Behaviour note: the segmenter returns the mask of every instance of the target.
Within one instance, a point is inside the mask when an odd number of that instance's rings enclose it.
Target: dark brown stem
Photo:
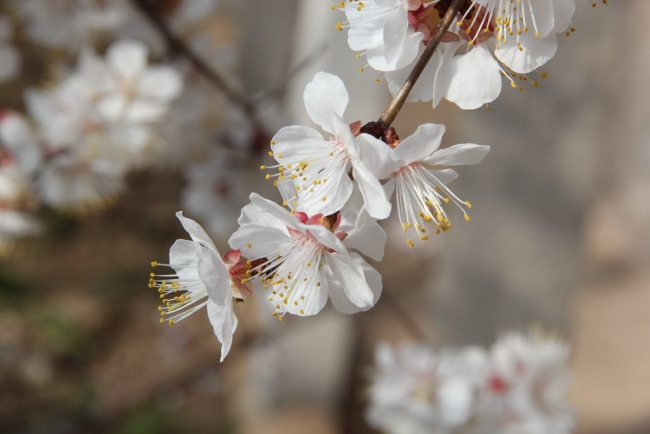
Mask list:
[[[453,2],[447,11],[442,22],[438,27],[436,32],[420,58],[409,75],[405,83],[395,95],[384,112],[382,114],[378,121],[386,127],[390,126],[403,106],[409,94],[436,50],[442,39],[456,17],[461,7],[465,0],[453,0]]]
[[[232,103],[241,107],[255,128],[260,139],[264,136],[264,141],[267,142],[268,135],[256,114],[254,106],[245,98],[236,91],[232,89],[220,75],[215,71],[198,55],[186,44],[182,40],[176,36],[165,22],[159,15],[155,7],[146,0],[133,0],[133,2],[143,13],[164,38],[172,51],[179,53],[189,60],[196,69],[228,98]]]

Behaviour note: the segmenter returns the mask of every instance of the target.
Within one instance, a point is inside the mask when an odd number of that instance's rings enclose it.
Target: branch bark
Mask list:
[[[390,126],[403,106],[409,94],[436,50],[445,34],[456,17],[461,7],[465,0],[453,0],[453,2],[447,11],[443,19],[434,36],[418,61],[409,75],[405,83],[395,95],[377,122],[381,124],[386,128]]]

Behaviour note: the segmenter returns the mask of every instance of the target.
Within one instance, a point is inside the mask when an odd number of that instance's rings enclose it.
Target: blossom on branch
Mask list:
[[[230,248],[240,250],[242,255],[252,260],[264,261],[252,269],[250,277],[241,282],[245,283],[254,280],[261,284],[258,292],[260,300],[267,300],[275,315],[281,319],[286,313],[303,316],[314,315],[322,310],[329,296],[335,308],[344,313],[353,313],[368,309],[376,303],[381,293],[381,275],[356,253],[349,253],[343,241],[349,234],[340,230],[340,213],[326,216],[320,213],[309,216],[301,212],[291,213],[277,204],[252,193],[250,197],[251,203],[242,210],[239,228],[229,240]],[[358,243],[354,247],[367,254],[377,253],[379,242],[383,253],[384,239],[367,239],[365,243]],[[365,238],[375,230],[372,225],[358,226],[351,224],[355,229],[367,231]]]
[[[466,221],[470,219],[463,207],[471,208],[471,204],[458,198],[445,184],[457,177],[457,173],[451,169],[433,170],[435,166],[469,165],[479,163],[489,151],[489,146],[470,144],[459,144],[443,149],[439,148],[445,129],[443,125],[425,124],[418,127],[415,133],[402,141],[398,141],[393,148],[366,138],[369,136],[358,138],[362,142],[360,155],[379,179],[390,179],[384,186],[389,197],[395,192],[398,216],[404,232],[410,233],[421,240],[428,240],[431,228],[437,233],[451,229],[451,223],[443,207],[443,203],[453,202],[463,211]],[[410,236],[407,241],[412,248],[413,242]]]
[[[353,183],[348,174],[350,168],[364,200],[368,214],[377,219],[387,218],[390,213],[391,206],[386,197],[379,180],[373,175],[359,155],[358,137],[366,135],[355,136],[350,127],[342,118],[349,100],[347,91],[341,79],[334,75],[319,71],[305,89],[304,99],[307,112],[312,120],[330,134],[329,140],[324,140],[319,132],[311,128],[299,126],[291,126],[281,129],[273,138],[271,147],[273,156],[279,164],[269,168],[277,168],[277,175],[267,175],[267,179],[277,177],[277,184],[290,183],[295,191],[292,196],[285,193],[293,189],[282,189],[285,201],[299,205],[310,215],[322,214],[329,215],[341,210],[352,194]],[[365,140],[382,143],[369,135]]]
[[[221,362],[227,356],[232,343],[232,336],[236,329],[238,322],[233,310],[233,298],[241,300],[251,295],[251,291],[242,281],[250,267],[241,258],[240,251],[230,250],[222,258],[211,239],[199,224],[178,212],[176,215],[193,241],[178,239],[170,249],[169,264],[152,263],[152,266],[169,266],[176,272],[172,274],[151,274],[149,288],[157,288],[163,303],[159,310],[161,314],[160,323],[167,322],[172,325],[206,306],[208,316],[218,340],[222,343]]]
[[[496,99],[501,90],[501,75],[505,76],[514,88],[519,88],[515,80],[529,81],[536,88],[538,83],[524,75],[533,72],[553,57],[557,48],[556,33],[567,31],[575,8],[574,0],[466,0],[461,6],[456,21],[443,36],[440,44],[407,101],[433,101],[434,108],[444,97],[464,109],[475,109]],[[386,78],[393,95],[399,90],[441,23],[451,4],[449,0],[426,2],[399,0],[341,3],[341,8],[348,14],[350,28],[348,42],[353,51],[365,50],[370,66],[386,73]],[[458,51],[464,44],[469,48],[465,54]]]

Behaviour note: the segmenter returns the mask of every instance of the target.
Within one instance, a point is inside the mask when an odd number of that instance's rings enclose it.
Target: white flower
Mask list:
[[[507,434],[567,434],[572,432],[575,427],[575,418],[571,407],[564,398],[570,381],[568,366],[569,346],[563,341],[532,332],[527,335],[511,332],[501,337],[494,345],[490,353],[488,375],[477,406],[477,418],[485,433],[497,432]]]
[[[475,109],[496,99],[501,90],[501,73],[510,80],[512,87],[518,88],[515,80],[545,64],[555,53],[557,46],[556,33],[566,31],[575,9],[574,0],[472,0],[463,5],[457,21],[443,37],[441,45],[430,61],[407,101],[433,101],[434,108],[443,97],[455,103],[463,109]],[[370,65],[377,70],[385,71],[390,90],[394,95],[402,85],[440,24],[450,2],[437,2],[423,3],[418,0],[377,0],[369,2],[342,3],[341,7],[348,14],[350,30],[348,42],[353,50],[364,50]],[[463,55],[456,52],[462,45],[461,38],[469,43],[469,51]],[[530,80],[533,86],[537,87],[537,81]]]
[[[267,300],[280,318],[286,313],[303,316],[317,314],[325,305],[329,295],[336,309],[344,313],[352,313],[368,309],[376,303],[381,291],[381,276],[358,255],[349,253],[342,241],[348,234],[338,231],[339,215],[325,216],[318,214],[311,216],[298,212],[293,214],[276,204],[252,193],[250,197],[252,203],[243,209],[240,221],[241,226],[229,241],[231,248],[241,250],[243,256],[263,262],[253,270],[262,284],[258,293],[260,299]],[[361,243],[356,245],[363,253],[374,253],[365,248],[377,250],[379,242],[383,253],[383,243],[378,240],[368,239],[366,244]]]
[[[442,204],[452,201],[462,210],[468,222],[469,218],[462,206],[471,207],[470,203],[461,201],[445,184],[457,177],[457,173],[451,169],[433,170],[435,166],[441,165],[445,166],[475,164],[480,162],[489,151],[489,146],[470,144],[460,144],[444,149],[438,149],[445,130],[444,125],[425,124],[418,127],[413,135],[398,143],[397,147],[391,148],[384,144],[377,144],[373,141],[368,141],[361,146],[362,156],[377,177],[381,179],[391,177],[385,187],[390,196],[395,190],[398,215],[404,231],[414,233],[420,240],[428,240],[427,223],[433,222],[436,233],[450,228],[451,224]],[[412,246],[412,238],[406,241]]]
[[[115,43],[109,48],[106,54],[106,64],[113,81],[111,91],[99,101],[99,110],[109,120],[124,119],[134,123],[158,121],[168,109],[170,102],[179,95],[182,89],[182,80],[179,73],[172,68],[164,66],[147,66],[148,49],[143,43],[131,40],[123,40]]]
[[[414,11],[421,7],[421,0],[371,0],[365,1],[341,2],[339,9],[344,10],[349,21],[345,23],[337,23],[337,29],[341,30],[345,27],[349,27],[348,40],[351,49],[355,51],[363,51],[372,67],[382,71],[389,71],[402,68],[410,63],[418,53],[418,48],[425,35],[409,24],[409,12]]]
[[[493,24],[497,42],[494,53],[499,60],[512,70],[518,73],[528,73],[543,65],[554,55],[557,47],[556,33],[564,32],[569,26],[575,9],[575,0],[523,0],[515,2],[508,0],[473,0],[473,7],[477,10],[482,7]]]
[[[40,199],[45,203],[54,207],[74,211],[88,211],[100,207],[123,191],[124,185],[125,166],[101,160],[83,160],[74,155],[65,153],[51,156],[46,163],[39,170],[35,183],[35,189]]]
[[[215,335],[222,344],[221,361],[227,356],[232,343],[232,336],[236,329],[238,322],[233,310],[233,297],[240,299],[250,296],[250,290],[240,281],[247,275],[245,271],[250,269],[246,262],[240,262],[240,251],[231,250],[222,258],[211,239],[199,224],[178,212],[176,215],[193,240],[177,240],[170,250],[169,264],[152,263],[153,266],[167,266],[174,269],[174,274],[156,275],[152,272],[149,287],[157,288],[163,303],[159,309],[161,313],[161,323],[167,322],[172,325],[204,307],[207,308],[208,317],[214,329]]]
[[[9,44],[7,40],[13,36],[14,29],[12,24],[7,16],[0,16],[0,83],[14,79],[20,71],[21,65],[21,61],[20,52],[13,45]]]
[[[131,41],[119,41],[109,48],[106,62],[89,50],[83,50],[79,57],[77,70],[66,78],[58,87],[48,91],[29,90],[26,95],[29,112],[37,121],[44,140],[49,148],[60,149],[72,149],[86,160],[105,159],[130,166],[141,165],[146,162],[153,139],[152,123],[159,121],[169,108],[171,100],[179,94],[182,84],[179,73],[171,68],[159,66],[147,67],[147,48],[140,43]]]
[[[453,428],[464,425],[469,419],[472,413],[476,389],[485,364],[485,355],[482,349],[471,347],[458,351],[445,350],[436,352],[427,347],[414,344],[403,344],[396,351],[387,344],[379,344],[376,353],[376,367],[369,392],[369,406],[365,418],[371,426],[390,434],[441,434],[450,433]]]
[[[124,22],[131,11],[127,1],[123,0],[100,1],[96,0],[14,0],[17,11],[27,22],[27,31],[29,36],[39,43],[49,47],[76,50],[85,43],[90,42],[95,33],[115,30]]]
[[[278,182],[292,182],[296,190],[295,197],[284,197],[287,202],[297,202],[311,215],[319,214],[330,215],[340,210],[352,194],[353,184],[348,175],[348,170],[351,166],[353,175],[364,199],[367,211],[372,217],[380,219],[388,217],[391,207],[379,182],[368,169],[359,155],[357,142],[348,124],[341,118],[350,99],[341,78],[319,71],[305,89],[304,99],[307,112],[312,120],[330,134],[330,140],[323,140],[321,134],[313,129],[299,126],[292,126],[281,129],[272,140],[273,155],[279,164]],[[380,142],[373,137],[366,139]]]

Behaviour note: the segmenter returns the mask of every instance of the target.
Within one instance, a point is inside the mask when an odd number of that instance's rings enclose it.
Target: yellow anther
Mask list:
[[[283,321],[283,316],[280,316],[278,317],[279,321]]]
[[[429,239],[429,237],[427,236],[421,236],[420,239],[421,240],[425,241]]]
[[[533,80],[531,80],[531,82],[535,88],[538,88],[539,87],[539,83],[537,81]]]
[[[246,243],[247,248],[252,248],[252,246],[249,242],[247,245]]]
[[[270,140],[270,145],[275,145],[276,143],[276,142],[272,140],[271,142]]]
[[[173,320],[169,320],[168,323],[171,327],[174,323],[174,321]]]
[[[164,323],[164,319],[162,318],[161,317],[159,321],[161,325],[162,324]]]
[[[515,84],[513,80],[511,83],[511,87],[512,87],[516,89],[518,87],[516,83]]]
[[[364,67],[360,67],[359,70],[361,72],[363,72],[364,71]]]
[[[266,168],[266,166],[265,165],[261,165],[260,168],[261,170],[265,170]]]
[[[153,267],[157,266],[158,263],[156,261],[152,261],[154,262],[151,262],[151,266]]]
[[[303,315],[305,314],[304,310],[300,310],[300,314]]]

